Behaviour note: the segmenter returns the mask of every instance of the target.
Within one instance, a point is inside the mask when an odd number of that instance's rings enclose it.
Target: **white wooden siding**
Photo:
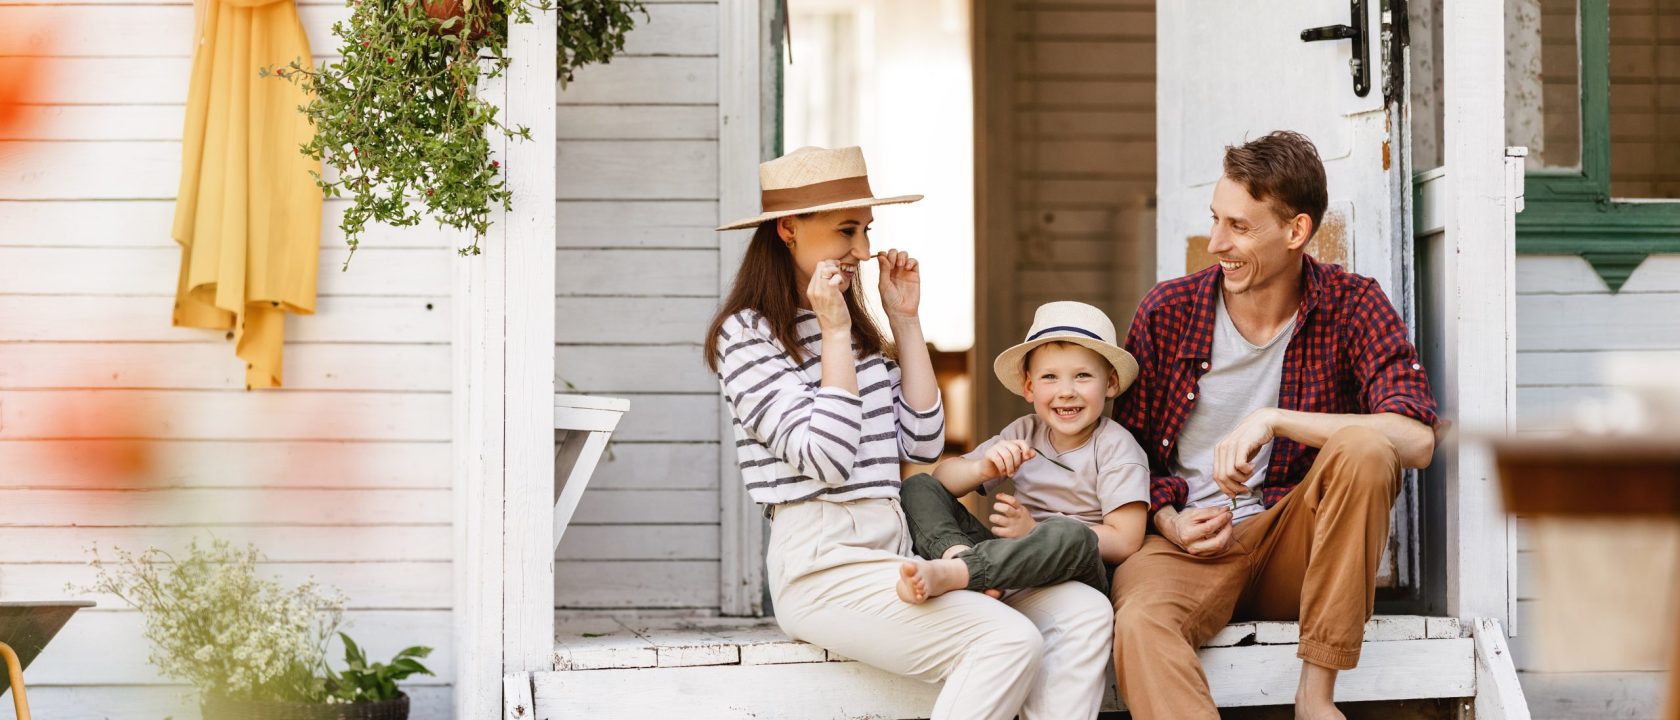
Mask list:
[[[557,122],[557,377],[561,391],[629,397],[632,402],[556,554],[558,608],[718,608],[720,555],[719,428],[716,378],[703,365],[700,343],[718,300],[719,149],[718,96],[719,11],[716,2],[649,3],[649,18],[628,36],[625,52],[607,65],[583,68],[560,95]]]
[[[349,595],[351,632],[377,656],[417,643],[437,648],[428,663],[439,676],[414,680],[415,718],[448,718],[451,699],[450,327],[452,250],[463,238],[429,229],[372,228],[348,270],[338,223],[345,201],[325,203],[317,315],[288,318],[284,390],[245,392],[242,365],[223,333],[169,326],[180,252],[170,236],[194,13],[187,0],[62,4],[0,0],[0,27],[40,26],[55,37],[30,36],[48,76],[25,115],[40,121],[0,136],[0,598],[64,598],[66,582],[88,583],[85,546],[181,549],[191,537],[256,543],[269,556],[264,571],[290,581],[312,576]],[[183,687],[150,668],[138,616],[111,597],[97,597],[101,607],[77,615],[28,672],[38,717],[87,718],[197,717],[180,699]],[[329,25],[347,12],[340,1],[305,0],[301,13],[318,60],[334,53]],[[24,60],[0,57],[0,72],[15,72]]]
[[[1577,257],[1523,256],[1517,260],[1517,431],[1532,432],[1567,428],[1576,402],[1605,399],[1612,389],[1602,369],[1615,357],[1633,357],[1672,363],[1680,360],[1680,255],[1649,257],[1614,296],[1585,261]],[[1529,671],[1538,664],[1531,629],[1537,627],[1534,610],[1542,600],[1530,568],[1535,564],[1522,522],[1518,524],[1518,635],[1511,639],[1512,652],[1536,718],[1655,717],[1660,708],[1662,683],[1661,673],[1539,673]]]

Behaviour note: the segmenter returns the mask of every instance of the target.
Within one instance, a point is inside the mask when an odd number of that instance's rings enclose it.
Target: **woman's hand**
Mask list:
[[[809,282],[806,293],[813,312],[817,315],[821,329],[826,332],[850,331],[851,317],[841,287],[845,280],[835,260],[824,260],[819,262]]]
[[[897,250],[887,250],[879,255],[879,287],[883,308],[890,318],[906,319],[918,317],[920,294],[919,262],[904,252]]]
[[[988,449],[983,458],[980,468],[981,480],[987,480],[1014,475],[1021,465],[1036,456],[1036,453],[1025,440],[1001,440]]]

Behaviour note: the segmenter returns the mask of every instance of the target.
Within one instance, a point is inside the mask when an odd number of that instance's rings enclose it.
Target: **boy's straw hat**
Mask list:
[[[1123,393],[1138,376],[1138,366],[1134,356],[1115,344],[1116,335],[1113,323],[1099,308],[1080,302],[1060,301],[1043,304],[1037,310],[1025,341],[1004,351],[994,360],[994,371],[999,380],[1013,392],[1019,394],[1024,392],[1024,358],[1032,350],[1048,342],[1067,342],[1085,347],[1103,356],[1113,368],[1118,377],[1119,388]]]
[[[907,195],[882,198],[873,197],[861,149],[857,146],[834,149],[803,147],[760,165],[761,214],[723,225],[718,231],[755,227],[767,220],[793,215],[842,209],[914,202],[922,199],[923,195]]]

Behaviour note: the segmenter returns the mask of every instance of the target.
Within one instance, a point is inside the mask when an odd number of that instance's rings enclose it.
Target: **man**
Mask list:
[[[1279,132],[1226,150],[1223,175],[1214,189],[1209,249],[1218,265],[1156,286],[1143,299],[1125,344],[1140,364],[1140,378],[1116,404],[1115,418],[1136,435],[1151,457],[1150,537],[1114,574],[1116,672],[1120,689],[1135,719],[1218,718],[1195,650],[1232,619],[1300,620],[1302,669],[1294,707],[1296,718],[1343,718],[1332,702],[1336,672],[1356,666],[1402,467],[1424,468],[1433,454],[1436,413],[1425,375],[1401,319],[1376,281],[1318,262],[1304,252],[1329,204],[1325,172],[1313,143],[1299,133]]]

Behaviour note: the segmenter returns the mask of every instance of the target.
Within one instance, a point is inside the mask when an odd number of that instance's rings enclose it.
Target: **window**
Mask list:
[[[1680,0],[1617,0],[1613,9],[1606,0],[1522,0],[1508,31],[1509,134],[1513,143],[1532,146],[1526,182],[1526,210],[1517,216],[1517,252],[1529,254],[1576,254],[1588,260],[1614,293],[1649,254],[1680,252]]]

